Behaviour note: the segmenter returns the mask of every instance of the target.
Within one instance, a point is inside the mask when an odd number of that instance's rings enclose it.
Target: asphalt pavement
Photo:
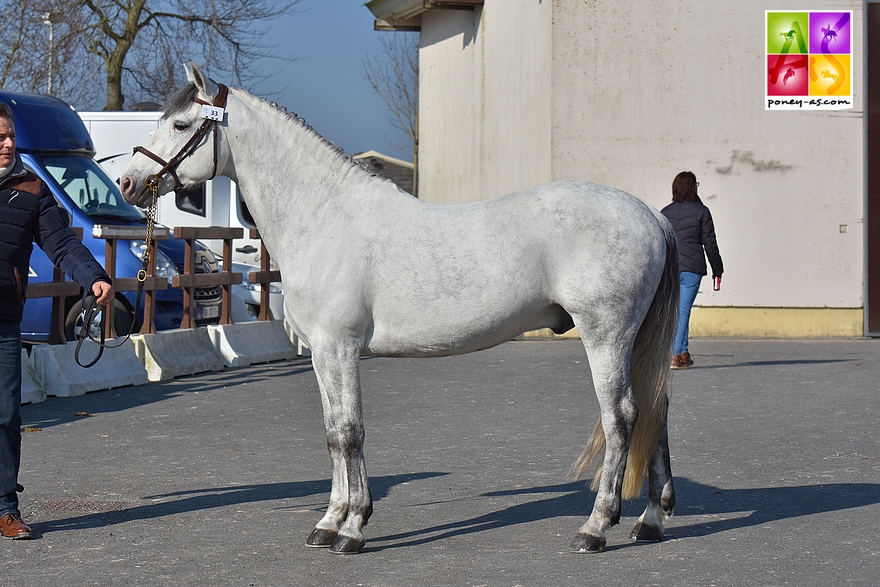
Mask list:
[[[302,544],[323,513],[331,484],[316,381],[307,358],[45,401],[23,407],[22,512],[38,536],[32,541],[0,541],[0,586],[495,586],[784,586],[877,585],[880,574],[880,340],[797,341],[694,340],[691,344],[695,367],[673,373],[670,440],[678,503],[663,543],[629,543],[628,534],[644,506],[644,499],[627,502],[621,524],[608,533],[608,551],[593,556],[568,553],[569,540],[591,512],[594,493],[567,477],[598,417],[584,348],[575,340],[522,340],[470,355],[436,359],[363,358],[361,366],[367,439],[365,450],[375,504],[362,555],[338,556]]]

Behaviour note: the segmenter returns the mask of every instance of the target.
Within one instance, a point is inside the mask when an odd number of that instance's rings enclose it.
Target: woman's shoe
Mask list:
[[[682,352],[680,356],[681,362],[688,366],[693,366],[694,362],[688,352]]]
[[[688,368],[688,364],[682,360],[682,355],[672,355],[671,360],[670,368],[676,370],[682,370]]]

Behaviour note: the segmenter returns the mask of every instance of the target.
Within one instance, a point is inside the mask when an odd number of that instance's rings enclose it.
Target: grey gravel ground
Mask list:
[[[0,541],[0,585],[103,586],[156,585],[271,586],[300,585],[436,586],[715,585],[783,586],[876,585],[880,564],[880,385],[880,341],[691,341],[696,368],[674,373],[670,428],[678,507],[663,543],[629,543],[627,535],[644,505],[642,499],[627,504],[621,524],[609,533],[609,551],[599,555],[569,554],[568,541],[592,509],[593,493],[566,477],[596,420],[597,406],[580,342],[526,340],[467,356],[438,359],[363,359],[368,465],[375,505],[363,554],[345,558],[302,547],[305,538],[322,513],[329,494],[329,468],[315,379],[307,359],[276,363],[25,405],[22,511],[39,535],[34,541]]]

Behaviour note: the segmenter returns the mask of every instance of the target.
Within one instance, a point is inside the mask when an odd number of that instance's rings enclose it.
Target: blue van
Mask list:
[[[141,210],[125,202],[117,186],[94,160],[95,149],[84,124],[71,106],[54,97],[22,93],[0,92],[0,100],[10,106],[14,119],[17,151],[25,164],[45,182],[62,208],[71,216],[71,225],[83,228],[83,242],[101,264],[105,265],[105,240],[92,238],[93,225],[146,225],[146,216]],[[180,327],[183,315],[183,290],[170,288],[172,277],[184,270],[184,242],[171,239],[158,242],[157,275],[168,277],[169,289],[157,292],[154,322],[158,331]],[[30,298],[26,300],[21,328],[23,340],[30,342],[47,342],[50,334],[51,298]],[[198,288],[195,294],[194,320],[198,326],[219,322],[221,287]],[[116,273],[118,277],[134,277],[140,268],[145,242],[135,240],[118,242]],[[134,308],[136,292],[117,292],[114,315],[117,332],[128,332],[133,318],[140,326],[143,308]],[[29,283],[52,282],[54,265],[38,247],[34,247],[29,270]],[[82,322],[82,297],[78,296],[65,299],[65,336],[72,341],[74,332]],[[196,264],[197,272],[217,271],[217,262],[209,250],[200,248]]]

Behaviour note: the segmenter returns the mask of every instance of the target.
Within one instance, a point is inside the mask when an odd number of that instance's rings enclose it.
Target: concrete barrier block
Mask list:
[[[295,358],[297,349],[287,336],[282,321],[265,321],[225,325],[207,325],[207,331],[216,351],[224,358],[227,367],[243,367],[253,364]]]
[[[115,347],[107,347],[99,361],[90,368],[83,368],[77,364],[75,359],[76,341],[61,345],[37,345],[32,348],[31,362],[37,378],[43,386],[47,395],[59,397],[79,396],[92,391],[103,390],[132,385],[140,385],[148,382],[147,373],[137,357],[131,344],[127,342]],[[95,356],[96,348],[93,343],[85,342],[81,359],[87,361]],[[108,344],[120,344],[114,340],[110,340]]]
[[[286,320],[284,322],[284,328],[287,335],[292,344],[296,347],[296,356],[309,357],[311,356],[311,350],[292,330]]]
[[[138,358],[145,369],[150,381],[160,381],[169,380],[179,376],[192,375],[197,373],[222,370],[225,363],[224,359],[214,348],[205,327],[193,329],[181,329],[164,331],[154,334],[138,334],[131,337]]]
[[[301,339],[294,334],[294,338],[296,339],[297,356],[307,357],[311,357],[311,352],[310,348],[303,343]]]
[[[23,348],[21,354],[22,383],[21,388],[21,404],[38,403],[46,400],[46,392],[37,378],[27,353]]]

